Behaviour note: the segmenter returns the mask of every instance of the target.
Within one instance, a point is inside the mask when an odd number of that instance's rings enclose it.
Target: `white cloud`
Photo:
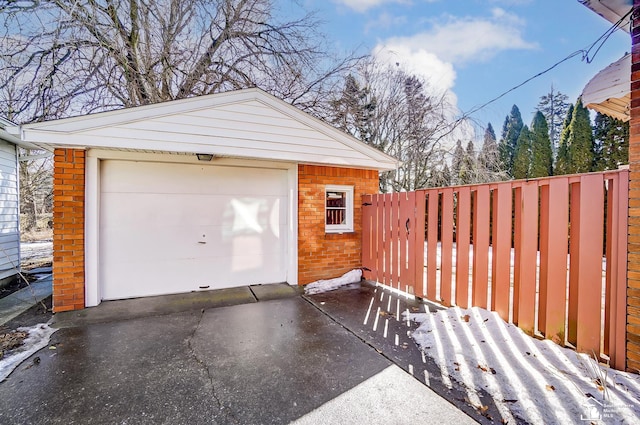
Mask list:
[[[392,27],[406,24],[407,20],[406,16],[395,16],[386,12],[382,12],[384,13],[379,14],[377,18],[368,22],[365,27],[365,34],[372,30],[388,29]]]
[[[474,62],[480,62],[489,60],[499,53],[506,50],[534,49],[538,45],[524,40],[522,32],[525,22],[520,18],[499,8],[494,8],[490,18],[466,17],[445,17],[445,22],[435,22],[430,30],[406,37],[396,37],[388,39],[384,45],[399,45],[407,47],[410,51],[415,52],[422,50],[435,54],[440,60],[458,65]]]
[[[394,3],[409,4],[412,2],[409,0],[332,0],[336,3],[344,5],[358,12],[364,12],[369,9],[375,7],[385,4]]]
[[[433,88],[440,93],[451,90],[454,85],[456,74],[453,65],[440,59],[437,55],[420,48],[414,49],[409,46],[399,43],[398,44],[389,42],[382,45],[376,46],[373,53],[376,58],[386,64],[397,64],[410,73],[423,77],[429,84]]]

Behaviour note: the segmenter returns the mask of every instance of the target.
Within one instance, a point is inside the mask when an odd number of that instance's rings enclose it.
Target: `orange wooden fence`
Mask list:
[[[553,177],[524,181],[515,181],[364,196],[363,202],[363,263],[365,278],[447,306],[455,305],[464,308],[475,306],[497,311],[504,320],[512,322],[531,335],[543,336],[564,345],[570,344],[582,352],[593,353],[609,359],[613,367],[623,369],[625,360],[627,226],[628,206],[628,170]]]

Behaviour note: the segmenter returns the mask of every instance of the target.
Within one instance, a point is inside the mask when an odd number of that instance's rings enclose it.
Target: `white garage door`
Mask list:
[[[282,282],[286,280],[287,234],[287,170],[233,167],[210,165],[192,165],[108,160],[101,163],[100,233],[100,253],[99,276],[103,299],[116,299],[240,286],[249,284]]]

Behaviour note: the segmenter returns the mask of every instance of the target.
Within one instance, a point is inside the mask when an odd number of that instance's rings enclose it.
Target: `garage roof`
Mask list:
[[[220,156],[297,162],[336,166],[390,170],[398,167],[397,160],[257,88],[246,89],[77,117],[23,125],[21,129],[22,139],[48,149],[59,147],[84,148],[102,148],[182,153],[205,153]]]

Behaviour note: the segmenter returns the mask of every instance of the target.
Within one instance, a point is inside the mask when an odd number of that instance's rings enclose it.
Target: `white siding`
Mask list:
[[[396,168],[397,161],[377,150],[285,103],[255,89],[244,90],[97,114],[81,117],[22,126],[24,140],[52,145],[185,153],[210,153],[218,156],[309,163],[349,167],[363,167],[383,170]]]
[[[4,278],[12,275],[16,273],[15,267],[19,267],[19,241],[18,190],[16,152],[16,148],[13,144],[0,140],[0,278]]]

